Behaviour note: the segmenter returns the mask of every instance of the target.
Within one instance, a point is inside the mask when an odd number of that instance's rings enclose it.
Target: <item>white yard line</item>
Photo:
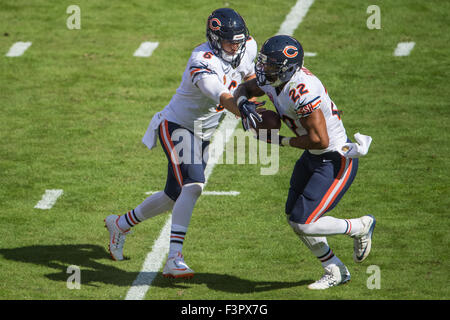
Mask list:
[[[408,56],[414,47],[415,46],[415,42],[401,42],[399,43],[398,43],[396,48],[394,52],[394,56]]]
[[[240,195],[240,192],[238,191],[204,191],[203,190],[202,195],[207,195],[224,196],[235,196]]]
[[[150,57],[155,49],[158,47],[159,43],[157,42],[142,42],[140,46],[134,53],[133,55],[137,57]]]
[[[46,210],[51,209],[56,202],[59,197],[63,194],[63,190],[61,189],[49,189],[51,190],[46,190],[40,201],[36,204],[34,208]]]
[[[299,25],[303,20],[307,13],[310,7],[314,2],[314,0],[298,0],[296,4],[291,8],[291,10],[281,25],[277,34],[278,35],[282,34],[292,36]]]
[[[222,157],[225,147],[227,143],[233,135],[234,131],[236,127],[240,121],[234,114],[227,112],[226,116],[222,121],[214,136],[209,148],[209,156],[208,163],[205,169],[205,188],[212,171],[215,166]]]
[[[6,55],[8,57],[18,57],[24,54],[25,51],[31,46],[32,42],[17,42],[13,44]]]
[[[290,13],[286,17],[284,22],[281,25],[279,30],[275,35],[286,35],[293,36],[294,32],[303,20],[306,14],[310,7],[314,2],[314,0],[299,0],[291,9]],[[304,52],[304,57],[314,57],[318,54],[314,52]]]
[[[169,215],[159,236],[153,245],[152,250],[148,253],[141,270],[131,287],[128,291],[125,300],[140,300],[144,299],[146,294],[149,289],[151,284],[161,268],[162,268],[164,260],[169,251],[169,247],[171,223],[171,215]]]
[[[169,248],[169,235],[171,223],[171,216],[169,216],[162,230],[151,251],[146,258],[142,269],[126,295],[126,300],[140,300],[144,299],[155,277],[158,273],[162,266],[164,259],[168,252]],[[234,130],[240,121],[233,115],[228,113],[216,132],[210,146],[210,157],[205,172],[205,187],[215,165],[221,158],[226,145],[232,135]],[[296,4],[292,9],[282,24],[279,33],[292,35],[305,16],[311,5],[313,4],[314,0],[298,0]],[[221,137],[216,140],[215,137]]]

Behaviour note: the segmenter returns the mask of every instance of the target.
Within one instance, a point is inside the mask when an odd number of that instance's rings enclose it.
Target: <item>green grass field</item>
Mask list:
[[[161,147],[150,152],[140,141],[153,114],[166,105],[178,86],[191,50],[205,39],[205,21],[210,12],[227,4],[241,13],[258,44],[275,34],[296,0],[228,1],[107,1],[103,0],[70,2],[7,0],[0,3],[0,218],[0,299],[124,299],[167,218],[165,214],[140,224],[127,239],[125,254],[129,260],[112,262],[107,251],[108,234],[102,220],[111,213],[124,213],[144,201],[146,191],[163,189],[165,182],[167,162]],[[190,281],[170,281],[158,274],[145,298],[151,300],[272,299],[276,300],[353,299],[449,299],[449,219],[450,91],[445,87],[450,78],[450,60],[448,55],[450,3],[442,1],[396,0],[382,1],[316,0],[293,35],[302,42],[305,51],[316,52],[318,56],[305,58],[305,65],[322,80],[334,102],[343,112],[343,121],[350,138],[358,131],[374,138],[369,154],[360,160],[359,172],[351,188],[330,215],[340,218],[354,218],[371,213],[377,218],[371,256],[359,266],[352,261],[352,239],[342,236],[328,238],[331,248],[350,270],[353,280],[347,285],[320,292],[309,291],[306,286],[322,276],[321,265],[295,235],[285,220],[284,205],[293,165],[303,151],[291,148],[281,148],[279,173],[269,176],[260,175],[261,164],[217,165],[209,180],[205,191],[240,191],[238,197],[202,196],[197,203],[183,250],[187,262],[197,273]],[[64,193],[50,210],[34,209],[46,189],[63,189]],[[81,9],[81,30],[68,30],[66,7],[76,3]],[[379,4],[381,11],[381,29],[369,30],[366,25],[368,5]],[[70,264],[81,268],[81,289],[68,290],[66,283]],[[137,58],[132,55],[143,41],[159,42],[159,46],[150,58]],[[33,41],[32,46],[20,57],[11,58],[4,55],[17,41]],[[369,290],[367,267],[377,265],[381,272],[381,288]],[[394,48],[401,41],[413,41],[417,44],[408,57],[393,57]]]

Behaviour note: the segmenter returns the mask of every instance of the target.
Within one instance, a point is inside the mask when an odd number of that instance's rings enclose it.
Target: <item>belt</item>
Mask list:
[[[341,155],[340,153],[336,151],[332,151],[317,155],[315,154],[313,154],[307,150],[304,151],[307,152],[309,157],[313,158],[311,159],[323,160],[321,159],[329,160],[333,160],[340,161],[342,156]]]

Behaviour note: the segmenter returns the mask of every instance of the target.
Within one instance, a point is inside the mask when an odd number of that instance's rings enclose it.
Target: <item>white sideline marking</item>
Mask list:
[[[23,55],[24,52],[31,46],[32,42],[17,42],[13,44],[6,55],[8,57],[17,57]]]
[[[401,42],[399,43],[398,43],[396,48],[394,52],[394,56],[408,56],[414,47],[415,46],[415,42]]]
[[[209,153],[209,157],[207,165],[205,169],[205,187],[212,172],[214,167],[221,158],[224,151],[226,145],[232,136],[237,125],[241,121],[235,115],[227,111],[227,113],[225,117],[222,121],[214,136],[215,137],[222,137],[219,139],[214,138],[210,144]],[[226,139],[221,139],[224,137]]]
[[[159,43],[157,42],[142,42],[140,46],[134,53],[133,55],[137,57],[147,57],[151,56],[154,50],[158,47]]]
[[[152,282],[159,270],[162,266],[162,262],[169,249],[169,236],[171,221],[171,216],[169,216],[164,227],[151,252],[147,256],[142,270],[133,283],[126,296],[125,300],[142,300],[145,296]],[[210,145],[210,157],[207,165],[205,169],[205,187],[214,167],[222,155],[226,144],[232,135],[234,127],[241,121],[232,114],[227,112],[228,113],[215,133],[221,136],[227,135],[225,139],[213,139]],[[296,4],[291,10],[282,24],[279,32],[286,34],[292,35],[305,16],[309,8],[315,0],[308,0],[306,1],[298,0]],[[152,253],[155,250],[159,252],[159,258],[162,255],[161,261],[156,261],[152,266],[148,261],[153,258]],[[297,16],[294,23],[290,22],[286,23],[287,20],[293,20],[293,15]],[[211,148],[218,148],[213,151],[211,153]],[[162,236],[163,240],[159,241]]]
[[[299,25],[303,20],[307,13],[310,7],[314,2],[314,0],[298,0],[296,4],[292,7],[290,12],[286,17],[283,23],[282,23],[278,32],[276,35],[282,34],[292,36]]]
[[[46,210],[47,209],[51,209],[56,202],[57,199],[63,194],[63,190],[61,189],[49,189],[51,190],[46,190],[40,201],[36,204],[34,208]]]
[[[151,284],[161,268],[164,260],[169,250],[169,246],[171,222],[171,216],[170,214],[159,236],[145,260],[142,269],[128,291],[125,300],[142,300],[145,296],[150,287]],[[213,139],[210,145],[210,152],[212,156],[210,157],[205,170],[205,187],[214,167],[224,150],[225,146],[232,134],[227,134],[230,132],[232,133],[237,125],[241,121],[232,114],[228,112],[216,131],[214,137],[218,136],[222,137],[226,134],[226,139]]]
[[[201,195],[217,195],[232,196],[236,196],[240,194],[240,192],[238,191],[203,191]],[[160,191],[148,191],[150,192],[145,192],[146,195],[150,195],[158,192]]]
[[[304,52],[304,56],[307,57],[313,57],[317,56],[317,53],[313,52]]]

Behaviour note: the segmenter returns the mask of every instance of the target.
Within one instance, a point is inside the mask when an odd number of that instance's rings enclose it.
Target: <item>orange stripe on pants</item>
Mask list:
[[[183,178],[182,176],[178,158],[176,154],[175,147],[171,139],[170,140],[170,136],[168,128],[168,122],[169,121],[165,120],[160,124],[160,129],[162,133],[163,141],[166,149],[169,155],[170,161],[171,161],[174,172],[175,177],[177,180],[180,186],[183,186]]]
[[[349,165],[345,171],[346,166],[346,158],[342,157],[341,160],[341,167],[336,178],[334,180],[332,184],[325,194],[321,201],[314,211],[310,215],[305,223],[308,224],[312,222],[322,214],[322,212],[325,212],[327,208],[331,205],[332,201],[330,201],[327,205],[327,201],[336,189],[338,187],[340,192],[343,185],[345,185],[347,179],[348,179],[351,167],[351,162],[349,162]],[[344,172],[346,173],[344,180],[339,186],[340,181]],[[336,192],[332,199],[334,199],[339,192]]]
[[[336,198],[340,193],[345,186],[351,174],[352,169],[353,165],[353,162],[351,158],[349,158],[349,164],[347,169],[345,175],[343,182],[340,186],[337,192],[336,192],[331,200],[328,205],[323,212],[326,212],[328,209],[332,204]],[[320,215],[313,221],[315,222],[321,215]]]

